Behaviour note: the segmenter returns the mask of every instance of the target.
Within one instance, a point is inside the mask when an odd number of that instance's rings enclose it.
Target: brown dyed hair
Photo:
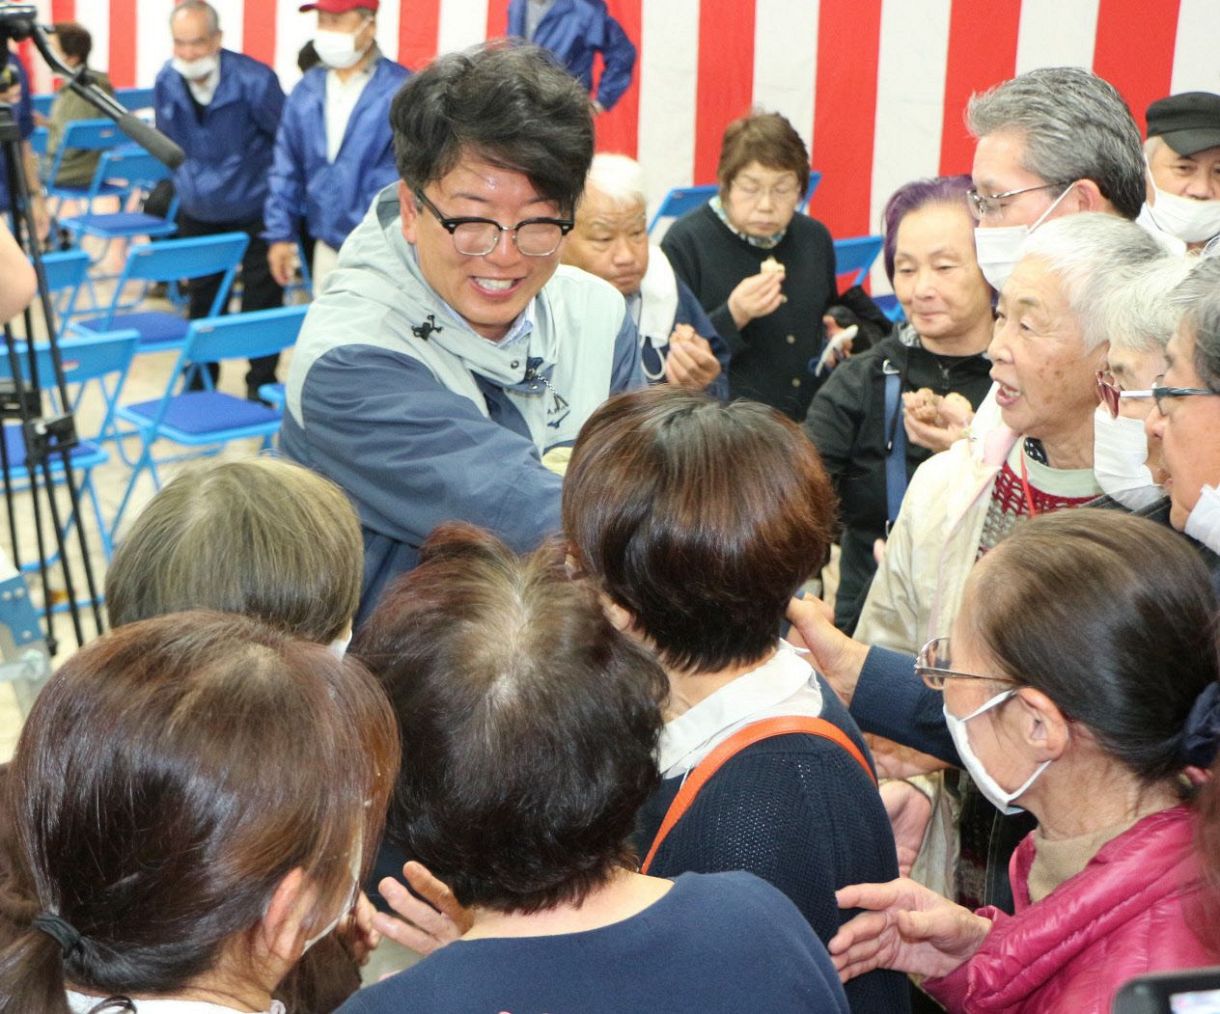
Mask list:
[[[351,648],[381,679],[400,722],[404,759],[388,821],[388,836],[450,885],[460,903],[528,913],[581,899],[634,857],[628,842],[639,809],[658,783],[654,754],[662,724],[660,705],[669,687],[654,658],[611,626],[592,587],[568,578],[558,544],[520,560],[491,535],[469,525],[451,524],[439,527],[423,546],[420,566],[391,586]]]
[[[1186,540],[1163,525],[1114,510],[1079,509],[1040,516],[1023,523],[980,564],[968,587],[967,619],[1001,673],[1045,693],[1066,716],[1088,728],[1102,749],[1146,782],[1177,779],[1187,763],[1185,724],[1199,693],[1220,678],[1220,656],[1217,649],[1217,601],[1205,566]]]
[[[731,122],[724,132],[717,171],[722,197],[725,197],[737,174],[755,160],[767,169],[778,171],[790,170],[796,174],[801,195],[807,191],[810,178],[810,160],[808,150],[793,126],[783,115],[753,110],[750,114]]]
[[[206,463],[186,470],[166,486],[144,509],[117,550],[106,577],[105,597],[111,626],[187,609],[210,609],[256,616],[285,632],[323,644],[343,635],[357,609],[362,574],[363,548],[359,522],[345,494],[329,480],[283,459],[261,457]]]
[[[588,419],[578,436],[565,480],[562,505],[565,532],[582,567],[614,602],[629,610],[666,663],[685,669],[715,671],[760,659],[776,642],[791,594],[822,565],[829,547],[836,504],[831,484],[817,452],[796,424],[773,409],[750,400],[723,404],[705,395],[663,385],[611,398]]]
[[[77,57],[81,60],[82,64],[87,65],[92,48],[92,37],[88,30],[79,23],[72,21],[54,23],[54,32],[57,43],[60,49],[65,55]]]
[[[336,912],[351,887],[353,849],[363,842],[362,867],[369,865],[398,760],[397,734],[383,694],[365,668],[308,642],[293,640],[247,617],[195,611],[131,624],[94,641],[65,663],[39,696],[22,732],[8,778],[18,870],[12,885],[25,897],[5,899],[6,914],[23,929],[0,955],[0,1010],[8,1014],[66,1014],[65,981],[100,994],[172,994],[215,966],[230,944],[255,931],[278,884],[292,870],[301,868],[318,893],[306,927],[315,931]],[[36,913],[56,913],[80,934],[80,944],[68,951],[30,923]]]

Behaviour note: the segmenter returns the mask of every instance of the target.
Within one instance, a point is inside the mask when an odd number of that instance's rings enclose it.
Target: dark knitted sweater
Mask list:
[[[891,828],[876,788],[855,760],[838,744],[810,735],[786,735],[758,742],[731,759],[711,778],[657,852],[649,874],[670,878],[684,872],[749,871],[770,882],[794,902],[825,943],[854,912],[838,910],[833,891],[849,884],[888,881],[899,875]],[[850,981],[845,987],[853,1011],[892,1014],[909,1010],[907,977],[897,972],[876,971]],[[637,845],[645,855],[681,783],[682,775],[666,779],[641,810]],[[868,757],[859,728],[823,680],[823,718],[844,729]]]
[[[732,354],[729,378],[731,396],[754,399],[772,405],[798,421],[803,420],[813,394],[824,378],[815,378],[809,364],[820,355],[826,338],[822,318],[837,295],[833,246],[829,232],[823,224],[798,212],[793,218],[781,242],[771,249],[756,248],[733,233],[707,204],[680,218],[666,233],[661,244],[678,277],[693,291]],[[772,256],[786,267],[783,291],[788,300],[770,315],[754,319],[739,331],[726,305],[731,292],[744,279],[759,272],[763,261]]]

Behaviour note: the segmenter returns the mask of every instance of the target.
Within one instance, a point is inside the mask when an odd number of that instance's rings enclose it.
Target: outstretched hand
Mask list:
[[[461,906],[449,888],[420,863],[411,860],[403,866],[403,876],[411,890],[393,878],[385,877],[377,887],[397,916],[378,912],[373,918],[373,927],[384,936],[406,948],[426,956],[457,939],[470,928],[472,920],[469,912]]]
[[[846,705],[850,705],[869,648],[842,633],[833,625],[833,612],[824,601],[811,597],[790,600],[786,616],[794,628],[787,638],[794,646],[808,650],[813,665],[827,680]]]
[[[902,878],[883,884],[859,884],[846,887],[835,893],[840,908],[861,908],[867,910],[843,925],[829,943],[828,949],[843,982],[879,968],[883,968],[934,977],[946,975],[968,960],[979,949],[991,928],[991,922],[953,903],[910,879]]]

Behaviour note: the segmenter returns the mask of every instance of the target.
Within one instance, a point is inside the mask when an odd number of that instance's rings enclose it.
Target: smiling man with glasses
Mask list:
[[[635,330],[621,294],[607,282],[558,263],[592,156],[592,121],[587,98],[579,85],[534,46],[494,46],[441,58],[410,81],[395,98],[390,114],[400,182],[380,192],[365,218],[344,244],[334,276],[311,308],[293,357],[282,436],[284,452],[338,482],[354,500],[364,529],[365,573],[360,615],[365,616],[388,580],[416,565],[420,543],[441,522],[460,520],[492,530],[517,551],[527,551],[559,527],[560,476],[543,466],[543,455],[569,447],[584,420],[611,394],[643,384]]]

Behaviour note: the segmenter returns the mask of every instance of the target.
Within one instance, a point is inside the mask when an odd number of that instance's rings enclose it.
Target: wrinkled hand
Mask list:
[[[275,281],[282,286],[287,286],[292,282],[297,264],[298,249],[296,243],[284,241],[269,243],[267,254],[269,269]]]
[[[947,769],[950,765],[938,758],[903,745],[884,737],[865,734],[865,738],[872,753],[879,775],[884,778],[903,779]]]
[[[775,311],[786,299],[781,290],[784,275],[780,272],[764,271],[746,278],[737,285],[728,298],[727,305],[736,326],[740,329],[754,319],[766,316]]]
[[[460,905],[447,885],[435,877],[420,863],[412,861],[403,866],[403,877],[420,898],[416,897],[395,879],[387,877],[380,881],[378,888],[398,917],[378,912],[373,917],[372,926],[383,935],[410,950],[426,956],[457,939],[470,928],[472,920],[469,912]]]
[[[358,895],[353,911],[340,923],[335,932],[346,951],[358,965],[366,964],[372,952],[379,944],[381,936],[374,927],[374,917],[377,911],[362,890]]]
[[[696,334],[689,324],[678,324],[670,337],[665,369],[667,383],[692,390],[702,390],[720,375],[721,368],[707,340]]]
[[[990,921],[974,914],[907,878],[901,878],[885,884],[857,884],[836,891],[839,908],[862,908],[868,910],[845,923],[829,943],[828,949],[844,983],[879,967],[928,976],[943,976],[960,966],[979,949],[991,928]]]
[[[912,411],[911,394],[903,394],[904,406],[903,420],[908,439],[913,443],[936,452],[945,450],[964,435],[974,416],[969,404],[963,397],[937,397],[935,404],[935,418],[921,421]]]
[[[786,617],[794,626],[788,640],[796,646],[804,648],[809,652],[814,666],[827,680],[838,695],[849,707],[869,648],[842,633],[833,625],[833,611],[820,599],[809,597],[803,599],[790,599]]]
[[[932,803],[925,794],[908,782],[900,780],[883,780],[880,786],[880,794],[892,827],[897,853],[899,872],[902,877],[908,876],[922,848],[924,839],[932,816]]]

